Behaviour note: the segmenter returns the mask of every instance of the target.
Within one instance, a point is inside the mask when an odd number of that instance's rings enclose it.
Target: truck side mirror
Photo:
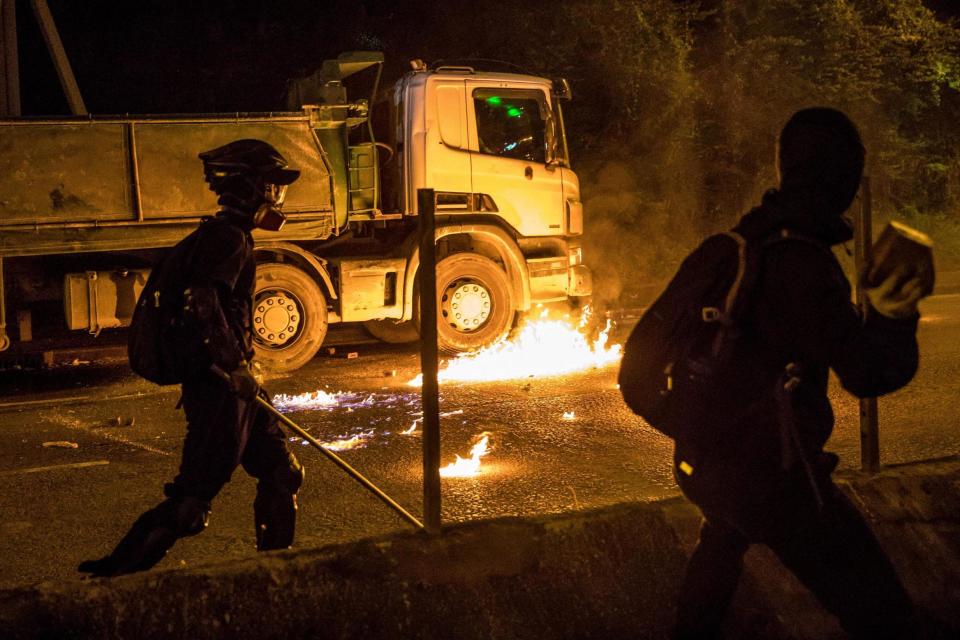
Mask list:
[[[566,100],[568,101],[572,99],[572,91],[569,83],[566,78],[558,78],[552,81],[552,94],[558,99]]]

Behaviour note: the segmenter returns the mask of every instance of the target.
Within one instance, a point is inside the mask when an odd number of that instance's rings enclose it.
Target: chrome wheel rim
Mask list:
[[[492,298],[490,292],[482,282],[466,278],[453,281],[444,290],[441,300],[441,314],[446,323],[458,331],[466,333],[475,331],[483,326],[490,317],[492,310]]]
[[[288,346],[297,340],[303,325],[302,305],[299,300],[288,292],[277,290],[266,290],[259,293],[254,304],[253,313],[253,334],[258,343],[268,348],[277,349]]]

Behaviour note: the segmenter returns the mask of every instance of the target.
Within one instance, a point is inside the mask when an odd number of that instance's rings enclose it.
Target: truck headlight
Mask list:
[[[568,250],[569,265],[574,266],[582,263],[582,249],[579,245],[575,247],[570,247]]]

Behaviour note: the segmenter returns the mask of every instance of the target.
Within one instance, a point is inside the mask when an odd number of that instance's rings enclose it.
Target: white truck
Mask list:
[[[436,221],[439,342],[444,353],[466,352],[488,345],[508,332],[518,315],[539,302],[580,301],[591,293],[591,276],[581,257],[583,218],[577,175],[570,169],[560,101],[570,97],[569,84],[526,75],[479,72],[466,66],[427,68],[419,62],[389,90],[378,92],[382,53],[353,51],[326,62],[318,73],[293,85],[289,95],[300,110],[285,113],[6,119],[0,124],[0,357],[95,345],[128,323],[152,262],[218,207],[203,181],[197,153],[238,138],[262,138],[276,147],[303,174],[286,195],[287,224],[280,233],[256,233],[257,278],[253,321],[258,357],[266,367],[282,371],[297,369],[317,353],[331,323],[363,323],[374,336],[390,342],[417,339],[417,189],[430,187],[437,192]],[[348,99],[345,80],[372,79],[371,99]]]

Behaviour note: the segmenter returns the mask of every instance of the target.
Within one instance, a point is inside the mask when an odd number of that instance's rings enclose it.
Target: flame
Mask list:
[[[500,341],[474,354],[465,354],[448,361],[438,376],[440,382],[453,381],[491,381],[560,375],[591,368],[598,368],[618,362],[622,355],[622,345],[608,345],[612,323],[608,320],[604,329],[591,344],[585,333],[590,309],[585,309],[577,327],[568,319],[560,320],[548,318],[545,310],[539,319],[527,322],[513,339]],[[422,373],[407,383],[414,388],[422,385]]]
[[[474,477],[480,473],[481,458],[489,453],[488,442],[489,444],[489,434],[484,433],[479,436],[477,442],[472,446],[469,458],[462,458],[456,454],[456,461],[440,469],[439,472],[441,477],[450,478]]]
[[[335,451],[342,451],[365,447],[368,440],[374,436],[374,431],[370,430],[350,436],[345,436],[332,441],[322,443],[325,448]]]

